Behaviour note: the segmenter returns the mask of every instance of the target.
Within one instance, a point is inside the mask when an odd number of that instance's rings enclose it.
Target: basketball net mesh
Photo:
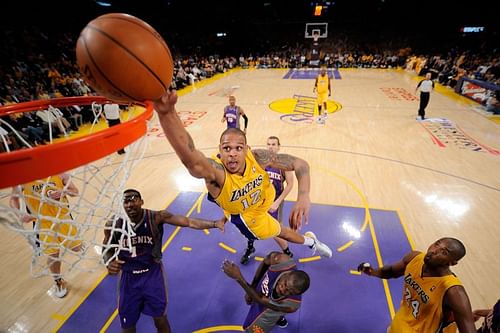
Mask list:
[[[51,196],[54,190],[53,176],[36,181],[37,191],[24,191],[21,184],[14,189],[6,188],[0,190],[0,223],[24,237],[32,249],[31,275],[37,277],[51,274],[47,262],[61,261],[63,275],[74,269],[90,271],[103,267],[103,252],[112,251],[113,255],[108,259],[108,263],[117,257],[118,250],[132,250],[131,245],[121,241],[129,236],[127,230],[132,230],[129,219],[123,209],[122,196],[131,171],[142,159],[148,144],[146,134],[125,148],[127,154],[119,155],[115,153],[106,157],[73,170],[65,171],[66,184],[62,190],[62,199],[55,199]],[[102,244],[105,228],[118,235],[119,244]],[[102,106],[93,102],[94,121],[91,126],[91,132],[101,119]],[[16,129],[11,128],[20,139],[24,147],[29,149],[31,146]],[[78,190],[78,195],[70,197],[69,183],[74,184]],[[28,203],[34,201],[38,202],[38,209],[30,212]],[[13,198],[18,198],[20,209],[11,207],[10,202]],[[1,135],[0,142],[8,152],[6,135]],[[117,219],[123,219],[120,228],[115,227]],[[113,221],[111,227],[106,227],[106,221]],[[80,249],[74,249],[78,244]],[[0,122],[2,127],[7,125]]]

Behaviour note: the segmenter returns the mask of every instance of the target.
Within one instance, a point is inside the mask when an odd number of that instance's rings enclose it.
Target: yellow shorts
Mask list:
[[[318,93],[317,96],[317,104],[320,105],[324,105],[322,104],[327,103],[328,97],[328,92],[324,92],[326,93]]]
[[[266,213],[255,217],[240,215],[231,215],[230,220],[240,231],[243,235],[249,239],[260,240],[266,239],[278,236],[281,232],[281,224],[273,217],[268,213]]]
[[[41,220],[40,226],[38,231],[40,243],[44,253],[49,255],[58,253],[61,246],[70,249],[77,249],[81,244],[81,240],[73,239],[77,234],[77,228],[73,224],[64,222],[57,223],[47,220]]]

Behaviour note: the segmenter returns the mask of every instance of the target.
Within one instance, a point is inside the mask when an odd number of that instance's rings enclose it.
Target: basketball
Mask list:
[[[87,83],[98,93],[114,101],[138,101],[155,100],[162,96],[170,86],[173,74],[173,61],[169,48],[159,33],[147,23],[131,15],[120,13],[113,13],[100,16],[88,23],[81,32],[76,45],[76,57],[79,68]]]

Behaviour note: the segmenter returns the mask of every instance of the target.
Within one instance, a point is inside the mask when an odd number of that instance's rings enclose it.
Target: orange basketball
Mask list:
[[[173,61],[169,48],[158,32],[147,23],[131,15],[120,13],[113,13],[100,16],[88,23],[79,36],[76,47],[76,57],[79,68],[87,83],[98,93],[112,100],[119,101],[136,101],[155,100],[162,96],[170,86],[173,74]]]

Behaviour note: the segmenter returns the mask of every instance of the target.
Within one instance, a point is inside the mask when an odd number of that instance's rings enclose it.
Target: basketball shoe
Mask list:
[[[256,251],[254,247],[253,246],[251,247],[247,247],[244,254],[243,255],[240,260],[240,263],[244,265],[246,265],[253,256],[255,256],[255,251]]]
[[[310,231],[308,231],[303,235],[311,238],[314,240],[314,244],[310,247],[314,250],[313,254],[317,252],[322,256],[327,258],[331,258],[332,256],[332,250],[325,244],[319,241],[314,233]]]
[[[286,318],[283,316],[281,316],[277,322],[278,323],[276,323],[278,327],[282,328],[286,328],[288,326],[288,322]]]
[[[54,290],[54,295],[59,298],[62,298],[66,296],[68,292],[67,288],[67,284],[65,280],[62,278],[57,278],[59,279],[55,280],[55,284],[53,288]]]

